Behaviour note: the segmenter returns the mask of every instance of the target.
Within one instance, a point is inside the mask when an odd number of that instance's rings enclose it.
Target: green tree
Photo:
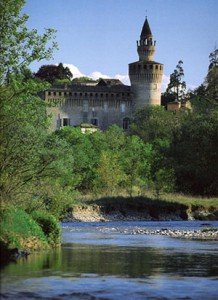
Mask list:
[[[48,178],[58,178],[57,166],[63,163],[60,159],[60,153],[64,148],[54,140],[48,142],[48,119],[46,115],[46,107],[44,102],[37,96],[39,92],[47,88],[48,84],[40,83],[35,80],[28,71],[28,67],[31,62],[51,57],[52,51],[56,45],[53,41],[54,34],[54,30],[49,29],[41,36],[38,35],[36,30],[28,30],[25,24],[29,17],[20,13],[25,1],[19,0],[12,0],[10,1],[0,1],[1,30],[0,35],[1,54],[0,73],[0,138],[1,142],[0,155],[0,194],[1,200],[26,207],[34,204],[34,200],[42,196],[42,191],[41,187],[45,182],[49,183]]]
[[[121,159],[122,166],[124,173],[123,182],[122,184],[126,189],[131,198],[135,188],[144,188],[144,186],[148,185],[150,178],[151,159],[152,151],[152,145],[147,143],[146,145],[138,136],[133,135],[126,138],[125,147],[122,151],[120,161]]]
[[[180,60],[177,65],[175,70],[174,71],[170,76],[170,81],[167,88],[166,92],[173,95],[175,100],[180,101],[184,99],[185,92],[186,88],[186,84],[184,80],[183,79],[184,75],[184,71],[182,66],[183,64],[184,63]]]
[[[0,74],[0,85],[4,84],[5,80],[9,81],[10,74],[16,74],[21,72],[29,66],[31,62],[51,58],[52,53],[54,48],[57,48],[57,44],[54,40],[55,36],[54,37],[55,30],[51,29],[47,29],[43,35],[39,35],[36,29],[31,30],[27,30],[26,23],[29,17],[25,14],[21,14],[21,10],[25,2],[24,0],[12,0],[8,1],[0,0]]]
[[[206,114],[190,114],[179,130],[174,136],[173,142],[171,146],[171,157],[173,157],[172,165],[175,171],[177,186],[179,191],[206,196],[217,195],[218,193],[218,179],[217,175],[218,161],[217,155],[218,133],[217,111],[213,111]]]
[[[175,128],[179,127],[182,119],[185,118],[185,114],[174,114],[173,112],[167,111],[161,106],[149,106],[151,107],[146,107],[140,110],[136,113],[135,118],[131,127],[131,133],[139,136],[144,142],[153,143],[157,139],[165,139],[172,140],[173,134]]]
[[[107,196],[112,195],[116,192],[117,192],[123,179],[124,175],[121,167],[119,161],[119,157],[117,154],[110,151],[102,151],[96,170],[95,188],[99,191],[103,193]]]
[[[44,65],[39,68],[35,75],[36,77],[46,81],[52,84],[57,83],[66,83],[66,82],[70,83],[71,79],[73,76],[69,68],[68,67],[64,67],[62,63],[57,64],[59,65]]]

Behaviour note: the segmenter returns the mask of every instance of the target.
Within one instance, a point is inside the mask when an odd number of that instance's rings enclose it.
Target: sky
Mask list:
[[[154,60],[164,64],[164,71],[162,91],[166,88],[170,75],[174,70],[179,60],[183,61],[185,80],[189,88],[195,88],[203,82],[206,75],[209,63],[208,57],[218,43],[218,0],[90,0],[27,0],[23,10],[30,17],[27,24],[29,29],[36,28],[41,35],[45,27],[57,29],[56,38],[60,50],[54,52],[53,59],[49,61],[42,61],[31,66],[33,71],[37,71],[42,64],[56,64],[61,62],[70,68],[74,77],[87,76],[96,79],[100,77],[121,79],[124,83],[129,84],[128,73],[128,64],[138,60],[136,42],[139,38],[143,24],[147,15],[153,37],[156,42],[156,50]]]

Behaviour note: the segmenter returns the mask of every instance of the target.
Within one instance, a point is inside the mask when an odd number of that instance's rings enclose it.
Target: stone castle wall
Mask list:
[[[131,89],[134,95],[134,108],[136,109],[141,108],[146,105],[160,105],[161,97],[161,84],[163,72],[163,65],[158,63],[152,62],[147,62],[139,61],[129,65],[129,72],[131,84]]]
[[[68,90],[62,91],[58,90],[54,91],[50,90],[45,92],[45,100],[48,105],[47,113],[52,117],[52,131],[68,125],[73,126],[77,126],[83,123],[87,123],[95,125],[104,130],[113,124],[123,127],[126,119],[130,119],[132,116],[132,102],[130,93],[104,93],[88,92],[90,93],[82,92],[75,92]]]

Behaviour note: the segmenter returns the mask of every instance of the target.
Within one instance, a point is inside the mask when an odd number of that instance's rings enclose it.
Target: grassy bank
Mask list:
[[[104,214],[110,214],[116,212],[121,213],[124,217],[131,213],[145,213],[153,219],[157,220],[165,217],[171,219],[173,215],[178,217],[184,220],[190,219],[205,220],[218,220],[218,198],[204,198],[194,197],[176,194],[166,194],[162,195],[161,199],[156,199],[152,193],[147,193],[146,195],[129,197],[125,195],[120,195],[112,197],[94,197],[91,195],[87,195],[80,198],[77,202],[77,206],[83,207],[85,206],[98,208],[99,211]]]
[[[35,212],[31,215],[20,209],[10,206],[2,207],[0,213],[0,224],[1,232],[0,237],[0,241],[1,261],[7,261],[10,257],[11,251],[14,249],[19,249],[31,251],[45,249],[47,249],[60,243],[60,227],[58,221],[54,217],[47,213],[43,212]]]

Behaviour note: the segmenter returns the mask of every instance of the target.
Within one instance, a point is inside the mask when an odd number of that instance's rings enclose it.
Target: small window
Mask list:
[[[158,70],[158,65],[156,65],[156,70]]]
[[[88,123],[88,112],[83,112],[83,121],[84,123]]]
[[[130,125],[130,119],[128,118],[124,118],[123,121],[123,128],[124,130],[128,130]]]
[[[125,103],[122,103],[120,106],[120,110],[123,114],[125,111]]]
[[[150,65],[150,69],[152,70],[153,69],[153,65]]]
[[[56,96],[56,92],[53,92],[53,95]]]
[[[145,63],[144,67],[145,71],[147,69],[147,65]]]
[[[96,118],[92,118],[91,120],[91,124],[97,126],[98,126],[98,119]]]
[[[59,96],[61,96],[61,94],[63,93],[59,92]]]
[[[63,118],[63,126],[69,126],[70,124],[70,119],[68,118]]]
[[[51,92],[49,90],[48,93],[49,97],[51,94]]]
[[[88,100],[83,100],[83,112],[88,112]]]
[[[72,96],[72,92],[69,92],[69,95]]]
[[[80,93],[80,96],[82,96],[82,93]]]
[[[90,97],[94,96],[92,95],[94,94],[90,93]]]

